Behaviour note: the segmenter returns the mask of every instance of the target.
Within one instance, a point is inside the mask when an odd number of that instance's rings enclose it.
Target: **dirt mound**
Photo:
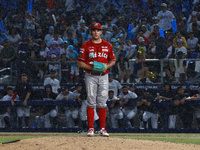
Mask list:
[[[46,137],[30,139],[22,140],[18,142],[15,143],[5,144],[0,145],[0,149],[3,150],[152,150],[184,150],[195,150],[200,149],[200,145],[186,144],[181,144],[165,142],[157,141],[142,140],[130,139],[124,139],[112,137],[102,137],[98,136],[92,137],[88,137],[80,135],[81,136],[64,136]]]

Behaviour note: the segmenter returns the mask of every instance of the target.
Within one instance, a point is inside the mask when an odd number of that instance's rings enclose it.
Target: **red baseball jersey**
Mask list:
[[[103,42],[96,44],[98,43],[93,43],[92,40],[90,40],[83,44],[79,51],[78,61],[82,61],[89,65],[93,65],[94,60],[95,61],[103,63],[107,65],[108,63],[109,62],[113,60],[115,61],[116,59],[114,54],[113,49],[110,43],[104,40],[101,41]],[[108,70],[102,75],[109,73],[109,70]],[[84,70],[87,71],[89,73],[91,73],[91,70]]]

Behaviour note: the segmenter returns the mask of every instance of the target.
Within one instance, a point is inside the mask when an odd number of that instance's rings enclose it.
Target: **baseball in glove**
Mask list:
[[[95,61],[94,60],[92,72],[95,73],[103,73],[107,70],[107,66],[105,64]]]

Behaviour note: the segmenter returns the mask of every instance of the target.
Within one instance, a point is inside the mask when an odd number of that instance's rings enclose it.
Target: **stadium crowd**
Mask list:
[[[118,59],[117,64],[111,71],[118,80],[122,83],[128,83],[132,82],[143,83],[155,83],[160,82],[160,64],[156,62],[145,62],[145,59],[175,58],[176,60],[164,62],[164,72],[162,75],[166,81],[173,82],[177,82],[184,81],[196,76],[199,72],[199,61],[184,61],[184,58],[199,58],[199,38],[200,24],[199,1],[161,1],[148,1],[144,4],[143,1],[133,0],[114,0],[110,1],[102,0],[95,1],[89,0],[82,1],[78,0],[58,0],[60,1],[50,0],[42,1],[34,0],[32,5],[33,7],[31,14],[27,12],[27,1],[18,0],[16,1],[8,1],[2,0],[0,3],[1,10],[0,17],[4,25],[0,31],[0,36],[1,68],[8,67],[13,61],[13,70],[17,71],[19,77],[23,73],[26,67],[26,72],[31,79],[43,81],[51,69],[59,70],[59,66],[56,62],[61,62],[61,74],[63,82],[76,82],[81,72],[75,63],[69,64],[70,61],[76,61],[78,52],[80,47],[83,43],[91,38],[90,33],[90,26],[92,22],[101,22],[103,31],[102,38],[110,42],[114,49],[115,54]],[[34,64],[33,61],[54,61],[51,63],[40,63]],[[176,20],[176,29],[173,30],[172,20]],[[129,59],[136,59],[134,63],[130,63]],[[59,76],[58,70],[56,75]],[[161,36],[165,36],[164,40]]]
[[[83,43],[91,39],[90,30],[90,25],[94,22],[98,22],[102,24],[102,38],[111,43],[117,59],[115,67],[111,69],[109,76],[113,78],[119,86],[114,89],[109,91],[109,101],[113,102],[108,107],[110,117],[109,118],[108,124],[114,128],[125,126],[128,127],[134,127],[134,118],[137,113],[140,117],[141,123],[140,128],[157,128],[159,119],[163,112],[150,104],[155,100],[174,100],[174,105],[169,108],[169,119],[160,120],[166,125],[166,120],[169,122],[169,128],[175,128],[176,116],[178,113],[181,118],[186,117],[189,119],[182,119],[183,123],[183,128],[191,128],[192,124],[193,112],[196,111],[196,118],[200,126],[199,108],[184,107],[185,100],[196,100],[199,95],[187,95],[182,87],[177,89],[177,94],[170,94],[170,84],[163,85],[167,90],[157,95],[151,95],[148,89],[136,94],[133,87],[120,86],[121,84],[128,83],[161,83],[160,76],[164,76],[164,81],[170,83],[178,83],[188,81],[199,76],[200,61],[186,61],[185,58],[191,58],[198,59],[200,56],[200,48],[199,44],[200,38],[200,0],[194,0],[183,1],[163,0],[148,1],[132,0],[47,0],[43,1],[37,0],[33,0],[33,10],[28,14],[27,7],[27,0],[0,0],[0,17],[1,21],[0,38],[0,69],[10,67],[17,72],[16,75],[23,85],[23,77],[28,77],[30,82],[40,82],[44,83],[44,91],[42,91],[38,99],[65,100],[76,100],[81,106],[81,108],[70,107],[35,108],[38,112],[37,117],[41,124],[37,127],[58,127],[59,114],[63,113],[66,117],[67,127],[73,127],[79,125],[86,129],[86,114],[83,113],[85,100],[83,84],[78,84],[85,72],[78,68],[76,64],[79,49]],[[18,127],[28,127],[31,107],[24,111],[24,116],[21,116],[21,111],[17,107],[18,122]],[[162,59],[165,58],[163,71],[162,75],[160,71],[160,63],[152,61],[146,61],[146,59]],[[60,83],[78,83],[74,90],[64,87],[60,87]],[[8,122],[11,108],[8,108],[4,118],[5,123],[8,128],[12,123]],[[11,100],[13,93],[13,89],[9,86],[7,89],[7,97],[2,100]],[[134,107],[128,105],[130,98],[138,101]],[[26,97],[32,91],[31,86],[22,97]],[[95,121],[98,127],[98,117],[96,114]],[[61,72],[59,72],[59,64],[61,64]],[[59,82],[58,78],[59,74],[62,78]],[[173,20],[177,21],[174,28]],[[43,117],[47,120],[41,121]],[[22,117],[25,117],[24,124]],[[116,88],[120,90],[120,92],[116,91]],[[147,122],[151,119],[151,123]]]

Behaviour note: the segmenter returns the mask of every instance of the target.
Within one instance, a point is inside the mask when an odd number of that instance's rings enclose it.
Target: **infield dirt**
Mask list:
[[[188,144],[175,143],[156,141],[144,140],[128,139],[124,139],[113,137],[102,137],[98,136],[90,137],[82,136],[84,135],[75,136],[71,135],[73,136],[64,136],[46,137],[30,139],[21,140],[21,141],[15,143],[5,144],[1,144],[0,146],[0,150],[198,150],[200,149],[200,145]]]

